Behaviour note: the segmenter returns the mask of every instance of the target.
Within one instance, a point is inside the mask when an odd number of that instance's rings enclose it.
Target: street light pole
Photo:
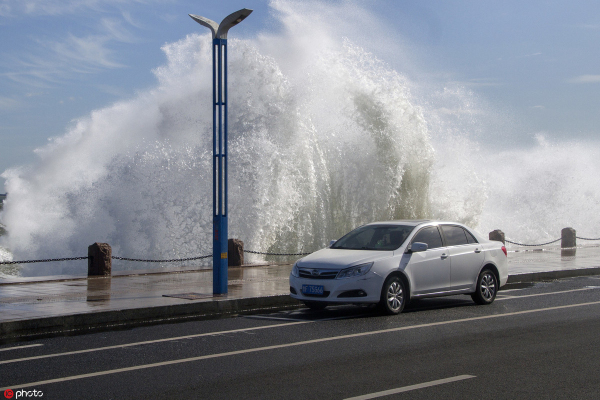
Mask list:
[[[227,256],[228,248],[228,224],[227,217],[228,213],[227,144],[227,105],[228,101],[227,84],[227,34],[230,28],[238,24],[246,18],[253,10],[243,9],[228,15],[219,25],[214,21],[200,16],[189,14],[192,19],[211,30],[213,41],[213,186],[213,294],[226,294],[228,290],[228,260]]]

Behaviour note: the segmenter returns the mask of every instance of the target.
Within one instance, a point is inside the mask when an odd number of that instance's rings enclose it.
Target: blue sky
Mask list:
[[[411,1],[374,0],[352,2],[375,17],[388,39],[401,45],[405,52],[388,51],[375,43],[360,43],[417,84],[443,86],[447,84],[459,85],[473,92],[475,97],[497,116],[511,122],[503,127],[501,142],[508,146],[529,146],[536,133],[543,132],[546,137],[557,140],[594,140],[600,130],[600,3],[595,1],[427,1]],[[120,100],[125,100],[157,84],[152,71],[166,62],[161,46],[205,29],[188,18],[187,13],[199,14],[218,21],[231,12],[244,7],[254,9],[253,14],[230,33],[235,37],[251,38],[262,33],[277,32],[280,27],[267,1],[107,0],[0,0],[0,172],[8,168],[31,163],[36,157],[33,150],[46,144],[49,138],[63,135],[75,119]],[[327,1],[334,7],[348,2]],[[5,191],[0,177],[0,192]],[[357,26],[357,30],[371,27]]]

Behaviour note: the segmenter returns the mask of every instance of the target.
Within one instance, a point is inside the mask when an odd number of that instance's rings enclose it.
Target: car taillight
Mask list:
[[[501,248],[505,255],[506,257],[507,255],[507,250],[505,246],[502,246]]]

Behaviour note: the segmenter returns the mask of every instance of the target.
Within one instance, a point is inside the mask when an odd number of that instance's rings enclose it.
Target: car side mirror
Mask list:
[[[408,247],[406,252],[408,253],[421,252],[426,251],[428,248],[428,244],[420,242],[415,242],[411,244]]]
[[[330,247],[338,240],[331,240],[329,244],[329,248]]]

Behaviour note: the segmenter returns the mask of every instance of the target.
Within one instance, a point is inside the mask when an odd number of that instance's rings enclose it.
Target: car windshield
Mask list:
[[[413,230],[414,226],[392,225],[366,225],[358,228],[352,231],[334,243],[330,248],[337,249],[370,250],[395,250],[399,248]]]

